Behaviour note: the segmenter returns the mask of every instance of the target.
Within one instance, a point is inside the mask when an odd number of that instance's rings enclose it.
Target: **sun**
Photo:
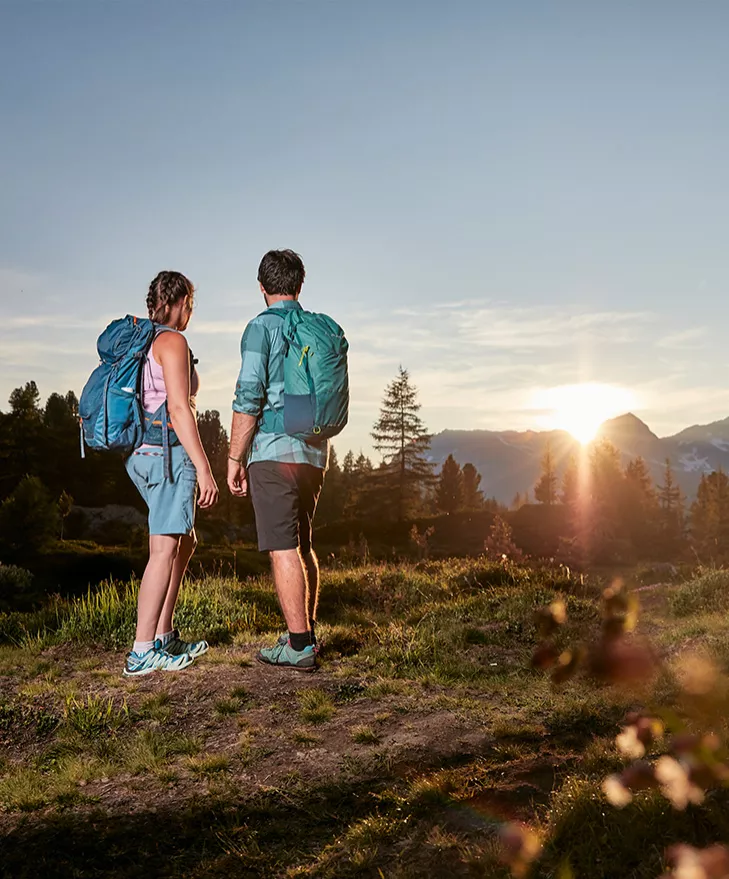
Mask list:
[[[542,420],[543,426],[549,429],[559,429],[567,431],[583,444],[590,442],[595,436],[601,424],[606,420],[635,408],[636,401],[633,393],[622,387],[598,383],[584,383],[550,388],[539,393],[535,401],[536,407],[544,412]]]

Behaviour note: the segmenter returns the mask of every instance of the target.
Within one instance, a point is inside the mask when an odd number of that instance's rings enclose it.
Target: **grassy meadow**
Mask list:
[[[134,627],[136,583],[107,582],[81,598],[55,599],[34,612],[0,614],[0,875],[46,877],[366,877],[505,877],[512,874],[539,877],[657,877],[665,869],[664,851],[673,842],[729,842],[729,798],[722,787],[680,812],[656,789],[639,794],[622,810],[610,805],[602,791],[603,780],[629,763],[614,744],[627,712],[645,707],[681,713],[680,678],[685,658],[702,650],[722,671],[729,665],[729,571],[700,571],[680,583],[635,585],[641,608],[635,639],[650,637],[658,671],[640,686],[607,684],[582,671],[555,687],[549,674],[532,667],[532,655],[540,641],[535,613],[558,601],[567,618],[554,637],[557,650],[594,640],[602,624],[600,599],[608,581],[574,574],[565,568],[530,568],[478,559],[379,564],[323,571],[319,637],[324,643],[321,669],[315,676],[270,669],[251,660],[256,649],[275,640],[282,626],[270,578],[239,579],[207,576],[186,583],[176,619],[184,635],[209,638],[212,650],[186,671],[124,680],[120,670]],[[532,863],[503,863],[499,830],[512,821],[532,826],[543,847]],[[727,730],[707,714],[703,722],[722,738]]]

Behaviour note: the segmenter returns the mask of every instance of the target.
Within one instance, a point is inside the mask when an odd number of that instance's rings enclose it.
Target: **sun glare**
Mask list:
[[[591,441],[604,421],[633,409],[636,403],[634,395],[625,388],[597,383],[584,383],[547,389],[538,395],[535,408],[544,411],[543,426],[549,429],[559,429],[567,431],[583,444]]]

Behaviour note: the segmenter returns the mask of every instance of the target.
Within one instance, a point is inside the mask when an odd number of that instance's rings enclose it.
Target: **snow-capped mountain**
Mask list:
[[[562,431],[528,431],[446,430],[432,438],[430,458],[440,465],[450,453],[462,465],[470,461],[482,475],[481,487],[486,495],[508,504],[517,493],[531,492],[539,477],[541,460],[548,442],[551,447],[558,474],[562,472],[570,455],[578,453],[582,446],[569,433]],[[625,462],[640,455],[645,459],[657,484],[661,483],[666,459],[670,459],[678,483],[689,498],[694,496],[702,473],[722,468],[729,471],[729,418],[703,426],[693,426],[673,436],[660,438],[640,419],[631,413],[604,422],[597,435],[608,439],[620,450]]]

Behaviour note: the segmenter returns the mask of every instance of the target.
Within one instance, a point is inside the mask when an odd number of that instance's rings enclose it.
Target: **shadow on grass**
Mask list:
[[[285,789],[264,791],[244,801],[209,797],[195,805],[112,815],[98,810],[23,818],[15,829],[0,839],[2,853],[1,876],[52,878],[111,876],[126,879],[142,876],[167,877],[278,876],[286,867],[309,862],[322,848],[343,833],[351,822],[378,813],[377,785],[370,781],[347,785],[339,785],[289,794]]]

